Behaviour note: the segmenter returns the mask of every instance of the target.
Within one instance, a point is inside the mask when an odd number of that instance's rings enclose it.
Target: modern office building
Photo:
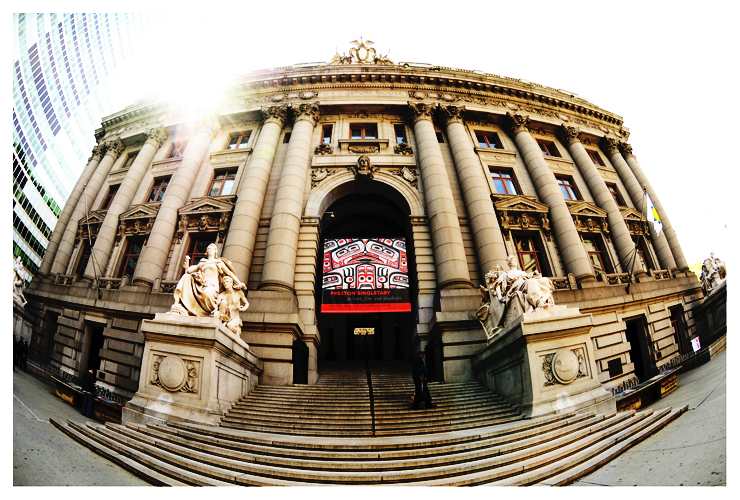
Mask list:
[[[13,87],[13,255],[21,257],[29,282],[40,266],[52,232],[96,141],[94,131],[100,127],[101,117],[123,106],[118,97],[116,69],[140,47],[163,20],[162,15],[150,14],[85,13],[79,14],[20,14],[13,14],[14,46]]]

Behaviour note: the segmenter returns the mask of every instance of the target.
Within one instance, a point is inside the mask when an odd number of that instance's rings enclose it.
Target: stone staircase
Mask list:
[[[567,484],[607,462],[678,417],[688,408],[638,412],[565,414],[523,421],[517,410],[476,383],[445,384],[433,383],[429,385],[437,409],[411,411],[409,401],[414,389],[407,367],[384,367],[371,369],[371,387],[364,368],[325,370],[315,386],[260,387],[234,405],[218,427],[176,422],[164,424],[61,424],[51,419],[52,424],[90,449],[155,485],[363,485],[494,485]]]

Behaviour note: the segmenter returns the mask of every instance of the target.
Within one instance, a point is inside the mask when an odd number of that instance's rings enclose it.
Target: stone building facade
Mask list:
[[[185,256],[196,262],[213,241],[248,286],[249,309],[242,313],[242,337],[265,365],[259,383],[281,385],[316,381],[320,365],[358,360],[363,346],[376,360],[410,359],[417,349],[427,349],[429,369],[438,380],[457,381],[474,378],[470,359],[488,343],[475,314],[485,273],[514,254],[524,270],[536,269],[555,282],[554,301],[594,317],[590,335],[599,380],[608,390],[628,386],[676,363],[690,351],[689,339],[698,335],[691,312],[703,301],[700,285],[688,266],[667,214],[631,148],[622,118],[579,98],[548,87],[478,72],[393,62],[361,52],[323,64],[299,65],[251,73],[234,82],[222,102],[196,116],[163,99],[148,98],[104,119],[96,135],[98,141],[54,231],[42,265],[26,294],[28,311],[34,319],[30,358],[33,368],[79,375],[89,368],[97,369],[99,385],[125,398],[137,392],[144,346],[141,322],[169,309]],[[321,314],[321,250],[325,238],[360,237],[406,237],[413,305],[411,313]],[[645,222],[643,185],[653,201],[665,228],[658,234]],[[364,347],[352,333],[356,327],[375,327],[375,336]],[[358,168],[361,156],[370,161]]]

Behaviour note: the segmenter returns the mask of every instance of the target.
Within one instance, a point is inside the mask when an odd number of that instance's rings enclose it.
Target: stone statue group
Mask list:
[[[226,259],[217,257],[218,250],[216,244],[210,244],[206,250],[206,257],[196,264],[191,266],[189,256],[185,258],[184,266],[185,272],[175,288],[174,295],[174,302],[169,313],[174,314],[206,317],[211,316],[215,318],[238,337],[241,332],[242,322],[238,313],[246,310],[249,304],[244,293],[246,285],[239,280],[231,263]]]
[[[555,305],[552,294],[554,287],[552,282],[549,278],[541,276],[537,271],[530,273],[519,270],[516,256],[510,256],[507,260],[510,270],[505,272],[502,266],[496,265],[485,276],[486,287],[481,286],[482,303],[477,312],[477,316],[483,327],[488,339],[492,339],[500,331],[512,320],[517,318],[520,314]]]
[[[724,261],[714,257],[713,251],[709,257],[703,262],[701,275],[700,279],[704,295],[707,296],[717,289],[722,283],[726,282],[726,269]]]
[[[14,301],[18,302],[23,307],[27,302],[24,296],[25,284],[25,271],[22,263],[21,256],[17,256],[14,262],[13,285],[13,295]]]

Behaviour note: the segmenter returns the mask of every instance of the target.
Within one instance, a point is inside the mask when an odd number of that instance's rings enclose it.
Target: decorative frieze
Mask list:
[[[550,221],[548,216],[549,210],[548,206],[536,201],[530,197],[526,197],[522,195],[500,195],[494,197],[494,207],[499,220],[500,227],[505,239],[510,240],[510,230],[537,230],[541,228],[549,242],[551,237]]]
[[[234,205],[235,196],[222,196],[220,197],[204,197],[195,200],[191,203],[182,207],[178,211],[178,224],[176,232],[177,243],[181,242],[185,232],[212,232],[217,231],[217,243],[225,240],[226,234]]]

